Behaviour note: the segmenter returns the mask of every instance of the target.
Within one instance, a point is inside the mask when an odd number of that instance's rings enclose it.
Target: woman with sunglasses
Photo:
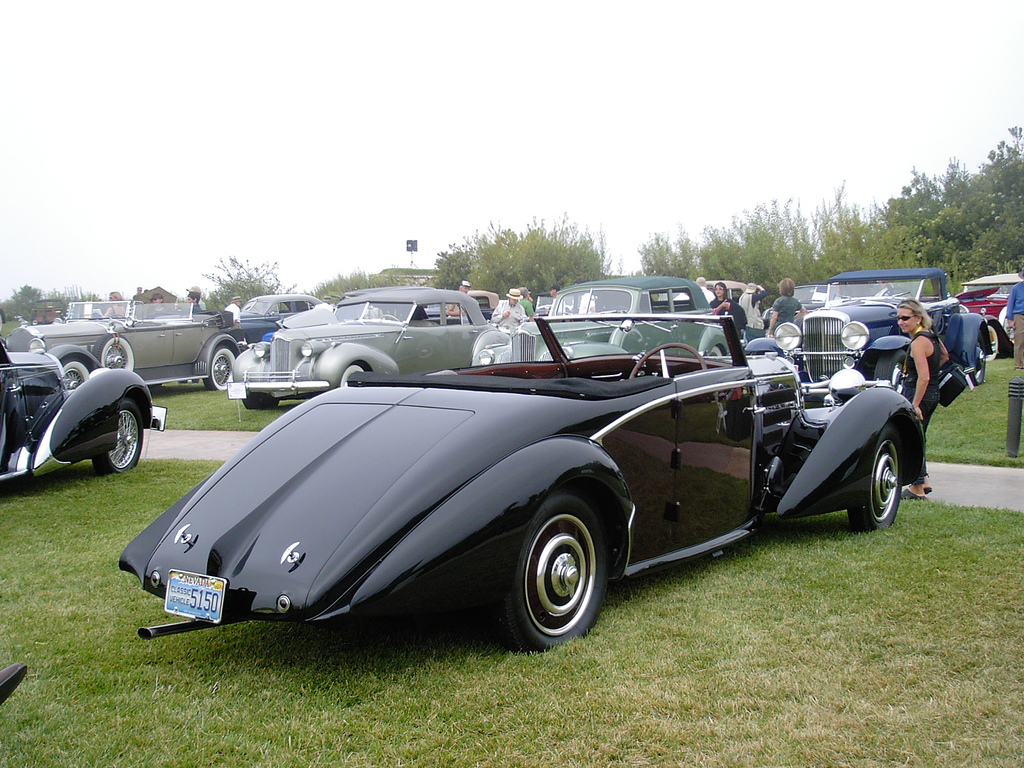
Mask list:
[[[897,306],[897,321],[902,331],[911,337],[910,354],[904,364],[902,391],[912,402],[917,413],[922,420],[925,432],[932,414],[939,403],[939,368],[948,358],[948,352],[932,330],[933,320],[921,303],[913,299],[905,299]],[[923,462],[920,477],[903,491],[902,499],[922,499],[932,490],[928,484],[927,469]]]

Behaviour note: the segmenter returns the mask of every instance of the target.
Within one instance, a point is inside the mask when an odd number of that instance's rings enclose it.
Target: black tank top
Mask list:
[[[928,361],[930,378],[926,395],[938,392],[939,380],[938,374],[941,358],[941,347],[938,339],[933,331],[923,330],[914,336],[914,340],[920,335],[932,341],[933,351],[928,357]],[[917,367],[908,349],[908,355],[904,363],[904,369],[903,390],[908,398],[913,399],[916,388],[918,377]]]

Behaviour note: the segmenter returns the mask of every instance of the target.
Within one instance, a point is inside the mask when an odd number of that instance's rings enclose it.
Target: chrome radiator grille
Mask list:
[[[810,315],[804,318],[802,346],[806,368],[812,381],[828,378],[843,368],[843,362],[849,353],[841,341],[841,334],[846,322],[844,318],[831,315]]]
[[[535,348],[538,337],[530,333],[514,333],[511,338],[511,362],[527,362],[535,360]]]
[[[290,363],[290,344],[288,340],[284,339],[278,339],[276,336],[272,338],[270,354],[270,368],[274,371],[289,371],[293,367]]]

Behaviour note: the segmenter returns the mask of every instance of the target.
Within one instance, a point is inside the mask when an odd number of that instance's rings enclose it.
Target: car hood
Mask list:
[[[20,327],[11,332],[7,338],[9,348],[17,344],[19,339],[29,339],[36,337],[49,339],[74,338],[89,336],[98,336],[108,332],[109,321],[82,320],[72,322]]]
[[[394,322],[380,322],[350,321],[349,322],[324,324],[298,328],[286,326],[275,333],[275,339],[293,341],[300,340],[323,339],[353,341],[391,336],[396,336],[404,331],[405,326]]]

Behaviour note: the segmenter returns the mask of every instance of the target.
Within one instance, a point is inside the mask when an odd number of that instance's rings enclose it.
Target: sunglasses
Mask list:
[[[898,315],[897,318],[898,322],[903,322],[911,320],[914,316],[915,315]]]

